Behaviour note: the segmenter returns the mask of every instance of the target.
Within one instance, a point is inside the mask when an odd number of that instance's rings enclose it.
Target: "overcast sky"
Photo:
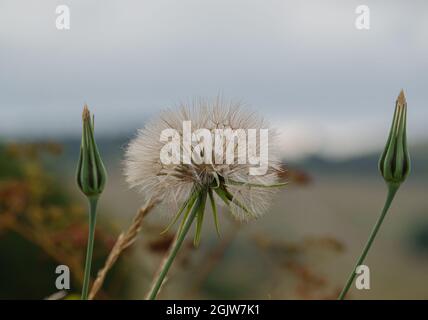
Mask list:
[[[42,135],[52,137],[80,134],[80,112],[85,101],[96,114],[98,134],[104,134],[134,130],[161,109],[198,96],[214,97],[220,92],[224,97],[239,99],[265,115],[281,133],[283,152],[291,157],[315,152],[335,156],[348,156],[376,149],[384,143],[391,120],[395,99],[401,88],[405,89],[409,106],[409,139],[415,141],[428,137],[427,123],[428,77],[428,1],[409,1],[229,0],[55,0],[0,0],[0,136]],[[55,7],[62,4],[68,5],[71,11],[71,30],[60,31],[55,28]],[[356,30],[355,25],[355,8],[363,3],[369,5],[371,30]]]

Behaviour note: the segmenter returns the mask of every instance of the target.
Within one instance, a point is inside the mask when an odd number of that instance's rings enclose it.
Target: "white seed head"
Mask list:
[[[235,155],[236,160],[233,164],[215,163],[215,148],[213,148],[212,164],[197,164],[192,161],[190,164],[165,164],[161,162],[160,153],[166,142],[160,141],[161,132],[165,129],[175,129],[183,137],[183,121],[191,121],[192,132],[198,129],[209,129],[214,135],[215,129],[242,129],[246,131],[250,129],[268,129],[267,123],[254,113],[245,112],[240,103],[231,102],[227,103],[219,97],[211,101],[199,99],[190,104],[181,104],[176,110],[168,109],[147,124],[144,128],[139,130],[136,138],[131,141],[126,151],[125,162],[125,173],[126,179],[130,186],[139,190],[147,198],[159,198],[166,203],[177,206],[187,200],[195,188],[202,188],[215,185],[220,179],[237,203],[244,204],[248,210],[244,210],[232,201],[230,205],[232,214],[239,220],[246,220],[260,216],[266,211],[277,188],[271,188],[255,187],[254,184],[268,186],[279,182],[278,173],[282,169],[274,153],[274,144],[276,135],[270,129],[268,133],[268,148],[267,171],[262,175],[250,175],[250,168],[257,166],[247,161],[243,164],[238,164],[236,148]],[[260,156],[260,142],[263,140],[257,139],[256,154]],[[182,151],[185,146],[181,145]]]

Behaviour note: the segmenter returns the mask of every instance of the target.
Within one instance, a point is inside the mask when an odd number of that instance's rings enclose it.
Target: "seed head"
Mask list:
[[[201,100],[194,101],[191,105],[181,104],[177,110],[166,110],[146,125],[144,129],[139,130],[137,137],[131,141],[126,151],[125,170],[127,181],[131,187],[136,187],[147,197],[160,197],[164,202],[178,206],[189,201],[195,193],[200,191],[214,195],[216,201],[221,200],[229,205],[232,213],[237,219],[242,220],[258,217],[264,213],[272,201],[272,197],[276,190],[269,187],[279,182],[278,173],[281,170],[272,146],[275,140],[275,134],[269,130],[268,137],[268,167],[265,175],[251,175],[249,169],[255,165],[235,161],[231,164],[221,163],[199,164],[192,159],[191,163],[175,163],[165,164],[160,161],[160,153],[165,143],[160,141],[161,132],[165,129],[175,129],[183,138],[183,121],[191,121],[192,131],[200,129],[207,129],[214,134],[216,129],[246,130],[251,129],[267,129],[267,123],[260,117],[253,113],[245,112],[239,103],[226,103],[220,97],[213,101]],[[256,148],[256,153],[260,154],[260,141]],[[216,152],[213,147],[212,159],[216,158]],[[186,149],[181,138],[181,150]],[[192,152],[196,146],[192,144]]]

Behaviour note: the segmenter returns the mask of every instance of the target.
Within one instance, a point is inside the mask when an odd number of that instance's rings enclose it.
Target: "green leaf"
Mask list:
[[[196,231],[194,239],[194,246],[196,247],[199,245],[200,241],[201,234],[203,221],[205,208],[206,200],[207,196],[207,192],[206,190],[201,192],[200,197],[200,206],[198,210],[197,216],[197,220]]]
[[[208,193],[210,200],[211,205],[213,213],[213,215],[216,231],[218,236],[220,236],[218,219],[217,210],[215,201],[212,189],[210,188],[209,187]]]
[[[258,184],[243,182],[241,182],[229,179],[227,182],[228,184],[235,185],[239,185],[252,187],[259,188],[274,188],[281,187],[285,186],[289,184],[288,182],[283,183],[279,183],[268,185]]]
[[[160,234],[164,234],[169,231],[169,230],[178,220],[185,208],[192,202],[192,206],[195,199],[196,199],[197,193],[198,192],[193,192],[189,198],[184,202],[177,212],[172,220],[166,228],[167,229],[163,230]],[[189,208],[188,211],[190,210]]]
[[[230,205],[228,197],[227,198],[225,191],[224,193],[224,188],[223,186],[215,189],[214,190],[220,198],[224,201],[227,206],[229,206]]]
[[[197,195],[193,198],[189,198],[189,203],[186,209],[182,220],[180,226],[178,233],[181,233],[185,223],[193,207],[195,206],[196,208],[200,206],[200,192],[195,192],[196,194]]]
[[[230,206],[230,202],[232,202],[243,210],[248,214],[253,215],[246,207],[233,197],[233,195],[223,186],[215,190],[216,192],[227,205]]]

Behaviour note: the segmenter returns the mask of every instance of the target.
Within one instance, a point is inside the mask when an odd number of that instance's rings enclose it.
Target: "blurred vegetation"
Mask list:
[[[245,224],[237,225],[224,214],[221,238],[207,232],[203,245],[196,250],[189,239],[171,272],[170,279],[161,292],[160,298],[229,299],[261,298],[284,299],[336,299],[344,277],[336,270],[333,274],[323,267],[339,268],[350,264],[360,250],[359,240],[365,237],[371,223],[371,210],[378,207],[377,197],[385,194],[377,170],[377,155],[373,155],[340,162],[328,162],[314,159],[294,164],[285,171],[283,178],[291,182],[278,206],[263,220],[264,226],[260,228]],[[47,142],[29,143],[0,143],[0,299],[42,299],[58,291],[55,287],[55,267],[63,263],[71,268],[72,286],[67,298],[80,296],[87,236],[87,209],[84,199],[76,198],[70,187],[74,188],[73,172],[80,142],[72,140],[60,144]],[[154,273],[173,238],[173,232],[160,236],[167,220],[159,218],[160,214],[153,214],[143,223],[142,235],[133,246],[131,259],[121,257],[109,274],[97,299],[136,299],[144,297]],[[140,198],[120,183],[120,160],[125,138],[101,139],[100,146],[112,177],[109,192],[102,202],[108,210],[115,203],[120,212],[103,212],[97,225],[93,272],[93,277],[102,266],[120,231],[105,223],[112,220],[126,227],[130,222],[133,214],[138,208]],[[406,253],[425,259],[428,251],[426,205],[414,205],[414,191],[427,186],[418,181],[424,179],[426,170],[426,149],[424,145],[419,148],[414,147],[414,173],[397,206],[396,210],[415,214],[397,214],[390,222],[390,231],[395,221],[401,225],[397,229],[405,235]],[[334,231],[344,228],[353,236],[346,246],[335,238],[348,239],[341,233],[332,232],[326,237],[316,231],[314,224],[333,217],[340,220],[330,229]],[[372,205],[364,216],[358,209],[348,212],[350,195],[355,192],[373,196]],[[296,225],[303,238],[291,240],[290,235],[278,227],[278,219],[283,213],[282,208],[287,208],[287,215],[288,233]],[[314,212],[321,217],[310,224],[311,229],[302,231],[299,216],[306,211]],[[362,184],[352,182],[352,188],[341,180],[331,180],[334,175],[341,177],[347,175],[361,176]],[[376,193],[361,188],[374,185],[369,181],[375,181]],[[367,227],[358,220],[366,217],[368,221]],[[406,227],[404,232],[399,218],[404,219]],[[398,233],[393,238],[399,240],[402,234]],[[311,199],[303,202],[308,206],[302,206],[302,199]],[[422,265],[427,260],[416,260]],[[395,250],[393,256],[401,257]],[[351,259],[343,265],[344,258]],[[415,189],[410,189],[412,181]],[[385,248],[391,247],[388,241]],[[316,234],[316,238],[307,235]],[[349,248],[355,242],[355,247]]]
[[[48,143],[26,143],[0,144],[0,248],[2,255],[0,262],[0,299],[15,299],[19,298],[32,299],[42,299],[58,291],[55,287],[55,267],[61,264],[68,265],[71,271],[72,285],[67,297],[74,297],[80,292],[83,278],[83,268],[87,237],[87,225],[86,208],[76,202],[69,194],[66,187],[70,182],[71,155],[69,150],[63,155],[63,144]],[[335,239],[314,241],[302,244],[280,243],[259,235],[253,235],[250,244],[255,251],[272,264],[272,278],[282,278],[284,273],[296,279],[296,296],[302,298],[329,298],[336,294],[337,288],[332,288],[324,276],[311,269],[309,262],[305,261],[305,256],[313,254],[308,250],[317,244],[327,251],[341,252],[341,246]],[[176,271],[186,279],[186,274],[198,271],[191,284],[187,283],[186,288],[173,296],[164,291],[163,297],[200,298],[239,298],[246,295],[242,291],[250,288],[235,289],[226,283],[217,281],[216,269],[227,256],[236,239],[241,235],[240,229],[245,228],[230,221],[231,228],[220,239],[216,239],[215,245],[204,250],[194,250],[190,240],[176,266]],[[158,236],[164,226],[149,222],[145,224],[143,241],[145,249],[141,253],[145,260],[153,262],[152,269],[167,250],[173,238],[172,233],[162,236]],[[119,259],[118,263],[108,275],[107,280],[97,298],[136,298],[128,296],[131,276],[122,271],[129,260]],[[93,277],[102,266],[114,242],[117,231],[98,223],[95,239]],[[289,169],[284,172],[284,178],[299,186],[309,185],[312,180],[308,174],[298,169]],[[147,283],[137,284],[144,292],[154,271],[145,269],[141,271]],[[65,159],[68,172],[62,172],[65,166],[54,162]],[[278,282],[274,280],[270,291],[274,292]],[[273,298],[282,298],[279,291]],[[48,163],[50,170],[45,169]]]
[[[87,233],[87,225],[86,208],[76,203],[67,193],[59,176],[53,176],[46,171],[43,164],[45,158],[58,157],[62,152],[62,146],[55,143],[0,144],[0,290],[0,299],[42,299],[57,291],[55,287],[55,268],[61,264],[68,265],[71,273],[71,292],[80,292],[83,276],[83,261],[86,247]],[[103,263],[114,241],[111,228],[100,225],[96,231],[96,252],[94,256],[94,274]],[[125,294],[127,277],[120,273],[120,264],[113,271],[100,297],[116,297]]]

